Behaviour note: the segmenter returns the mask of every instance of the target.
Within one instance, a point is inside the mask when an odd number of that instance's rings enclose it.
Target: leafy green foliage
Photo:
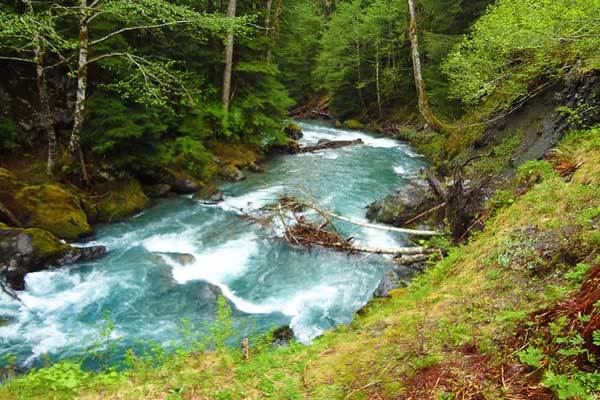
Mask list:
[[[560,75],[578,60],[594,63],[593,57],[600,51],[600,21],[595,17],[600,11],[600,0],[562,0],[548,1],[528,0],[498,0],[475,25],[472,32],[452,53],[444,63],[444,71],[450,76],[450,94],[468,106],[473,106],[492,100],[507,107],[516,99],[527,96],[530,90],[530,83],[537,79],[552,77]]]

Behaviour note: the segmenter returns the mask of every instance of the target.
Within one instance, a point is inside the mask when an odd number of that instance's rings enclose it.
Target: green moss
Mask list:
[[[230,164],[238,168],[244,168],[259,161],[259,156],[256,150],[253,146],[247,145],[240,143],[212,143],[210,148],[218,159],[220,160],[220,164],[225,165]]]
[[[91,231],[85,214],[81,207],[79,200],[76,196],[61,187],[57,185],[48,184],[46,185],[27,186],[18,191],[15,197],[15,202],[18,208],[14,210],[19,217],[21,221],[31,227],[36,227],[44,229],[63,239],[74,240]]]
[[[100,185],[98,189],[102,195],[97,205],[98,213],[98,221],[105,222],[118,221],[128,217],[148,207],[150,203],[150,199],[145,195],[139,182],[133,178],[128,178]]]
[[[345,121],[344,120],[343,127],[345,128],[355,130],[360,130],[364,129],[364,123],[363,125],[360,121],[352,119],[350,119]]]
[[[22,233],[23,233],[30,237],[32,241],[33,252],[32,256],[35,263],[43,264],[49,262],[54,262],[65,254],[66,251],[70,249],[69,245],[64,243],[53,234],[45,230],[37,228],[19,228],[9,227],[4,224],[0,224],[0,242],[7,237],[13,237]]]
[[[25,230],[24,230],[32,239],[32,243],[36,257],[40,259],[47,260],[59,258],[69,249],[69,245],[62,242],[55,236],[49,232],[42,229],[34,228],[30,228]]]
[[[14,199],[16,192],[24,186],[18,179],[18,178],[6,169],[0,168],[0,202],[4,203],[9,209],[12,209],[14,205]]]
[[[527,187],[530,187],[547,179],[556,176],[552,164],[544,160],[529,160],[517,168],[517,179],[520,185]]]

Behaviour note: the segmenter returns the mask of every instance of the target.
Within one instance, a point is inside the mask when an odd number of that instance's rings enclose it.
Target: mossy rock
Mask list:
[[[98,213],[98,221],[105,222],[117,221],[122,220],[148,207],[150,203],[150,199],[145,195],[139,182],[133,178],[127,178],[112,182],[108,182],[98,186],[97,189],[101,193],[101,197],[97,205]]]
[[[233,164],[226,164],[221,168],[220,173],[220,174],[225,180],[234,182],[238,182],[244,179],[245,179],[245,175]]]
[[[303,137],[303,133],[301,128],[298,124],[294,123],[289,123],[284,129],[284,131],[288,137],[292,139],[297,140],[301,139]]]
[[[57,259],[63,256],[66,251],[70,249],[70,246],[64,243],[51,233],[45,230],[37,228],[31,228],[23,230],[31,237],[34,253],[38,259],[47,261]]]
[[[210,147],[215,156],[219,159],[221,165],[225,165],[230,164],[238,168],[244,168],[259,161],[259,156],[256,150],[253,146],[240,143],[212,143]]]
[[[86,215],[81,206],[78,198],[68,191],[57,185],[51,184],[26,186],[17,192],[15,196],[16,209],[13,210],[24,225],[43,229],[48,231],[60,238],[70,240],[76,239],[91,232]]]
[[[365,128],[364,123],[363,125],[360,121],[352,119],[350,119],[345,121],[344,120],[343,126],[348,129],[355,130],[360,130]]]

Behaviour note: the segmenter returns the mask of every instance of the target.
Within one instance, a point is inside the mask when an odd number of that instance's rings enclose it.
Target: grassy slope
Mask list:
[[[538,384],[545,370],[585,376],[600,383],[597,365],[548,353],[538,369],[524,366],[522,351],[533,346],[548,326],[537,326],[528,316],[535,311],[551,307],[577,290],[581,283],[585,266],[574,267],[583,260],[589,266],[598,265],[600,198],[600,128],[568,137],[562,146],[563,153],[580,166],[570,180],[552,174],[523,194],[508,202],[467,245],[452,249],[447,257],[433,266],[407,288],[395,291],[391,298],[372,302],[352,324],[328,333],[307,347],[296,344],[278,349],[260,346],[251,353],[249,363],[244,363],[238,351],[226,350],[177,355],[166,358],[158,368],[142,362],[129,372],[97,375],[81,372],[76,364],[64,363],[8,382],[0,388],[0,398],[57,399],[78,397],[85,399],[245,399],[264,398],[287,399],[362,399],[543,398],[549,393]],[[523,327],[530,327],[524,341]]]

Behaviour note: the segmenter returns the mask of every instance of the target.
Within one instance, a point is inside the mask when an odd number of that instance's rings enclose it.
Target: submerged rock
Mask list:
[[[150,199],[145,195],[139,182],[133,178],[127,178],[112,182],[108,182],[97,186],[97,190],[102,194],[97,206],[98,210],[98,220],[102,222],[111,222],[121,220],[147,208],[150,203]]]
[[[369,205],[367,211],[366,215],[369,220],[392,225],[399,226],[403,225],[418,215],[432,208],[439,202],[428,184],[422,180],[415,180],[404,186],[395,193],[384,198]]]
[[[51,233],[42,229],[34,228],[23,229],[19,228],[12,228],[0,224],[0,273],[14,290],[23,290],[25,286],[24,278],[27,273],[96,259],[105,255],[107,251],[104,246],[95,246],[80,248],[71,246],[63,242]]]

